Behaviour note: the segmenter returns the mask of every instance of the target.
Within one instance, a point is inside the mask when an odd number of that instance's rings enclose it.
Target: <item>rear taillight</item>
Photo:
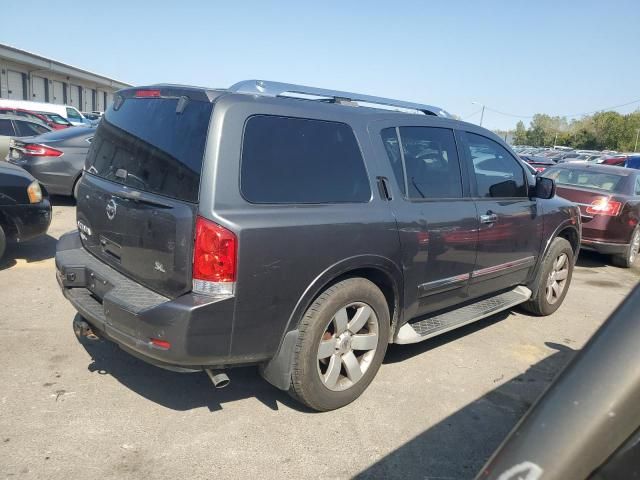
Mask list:
[[[58,157],[63,155],[63,152],[52,148],[45,145],[35,144],[28,144],[23,147],[25,153],[31,156],[50,157]]]
[[[236,263],[237,239],[234,233],[215,223],[198,216],[196,220],[193,263],[193,292],[211,295],[233,295],[235,286],[236,274]]]
[[[593,201],[590,206],[586,207],[586,213],[596,215],[616,216],[621,212],[622,203],[617,201],[612,200],[607,198],[600,198]]]
[[[546,167],[534,167],[537,172],[541,172],[545,171]]]
[[[154,90],[138,90],[135,92],[135,96],[139,98],[157,98],[161,96],[161,94],[160,90],[152,89]]]

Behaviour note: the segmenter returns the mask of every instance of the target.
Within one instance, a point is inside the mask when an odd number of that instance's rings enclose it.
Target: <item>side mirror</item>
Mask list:
[[[534,197],[544,199],[549,199],[554,197],[556,192],[556,186],[554,180],[546,177],[536,176],[536,182],[535,186]]]

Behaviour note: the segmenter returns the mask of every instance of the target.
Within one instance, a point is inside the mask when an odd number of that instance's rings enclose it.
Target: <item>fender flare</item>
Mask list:
[[[528,287],[532,292],[532,297],[537,294],[539,286],[539,276],[541,272],[543,259],[544,259],[550,247],[553,240],[558,237],[560,232],[567,229],[573,229],[578,239],[578,244],[575,251],[574,260],[574,264],[578,257],[580,246],[580,242],[581,236],[580,231],[575,222],[569,218],[560,223],[553,232],[547,239],[542,252],[539,257],[530,281]]]
[[[272,385],[282,390],[289,390],[291,378],[291,367],[294,350],[298,337],[297,325],[302,316],[316,297],[338,278],[360,269],[373,269],[387,275],[393,285],[395,301],[395,313],[392,319],[391,335],[401,316],[403,301],[402,295],[403,289],[403,277],[399,266],[386,257],[375,255],[358,255],[341,260],[330,266],[318,275],[307,287],[298,300],[287,322],[280,345],[274,357],[265,364],[260,366],[260,374]]]

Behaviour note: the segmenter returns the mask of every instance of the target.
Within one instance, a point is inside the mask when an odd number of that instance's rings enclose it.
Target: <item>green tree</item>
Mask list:
[[[523,145],[527,144],[527,131],[525,126],[522,121],[518,121],[515,132],[514,137],[514,145]]]

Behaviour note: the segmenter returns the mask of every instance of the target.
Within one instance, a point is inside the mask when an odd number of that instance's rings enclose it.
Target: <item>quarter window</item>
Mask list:
[[[0,135],[5,136],[13,136],[14,132],[13,127],[10,120],[4,119],[0,119]]]
[[[478,196],[494,198],[527,197],[527,188],[523,169],[516,159],[503,147],[496,142],[480,135],[466,132],[466,148],[473,164]]]
[[[399,187],[403,194],[406,194],[404,174],[404,171],[402,163],[402,156],[400,150],[400,146],[396,128],[386,128],[381,131],[381,136],[388,157],[392,167],[393,173]]]
[[[315,203],[366,202],[371,199],[371,191],[362,156],[352,129],[344,123],[275,116],[259,115],[251,117],[247,122],[244,133],[241,164],[241,190],[247,201],[255,203],[284,203],[288,204]]]

